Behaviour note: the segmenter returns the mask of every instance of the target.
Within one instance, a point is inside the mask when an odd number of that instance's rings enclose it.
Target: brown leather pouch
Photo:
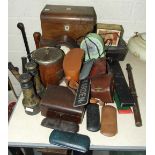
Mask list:
[[[102,57],[104,58],[98,58],[94,63],[90,73],[89,76],[91,78],[100,74],[105,74],[107,70],[107,67],[106,58]]]
[[[68,52],[64,58],[63,63],[63,67],[65,74],[67,80],[73,80],[78,82],[79,81],[79,77],[80,71],[82,64],[84,56],[84,51],[82,49],[78,48],[74,48],[72,49]]]
[[[114,82],[112,74],[102,74],[97,76],[96,76],[92,78],[91,79],[91,97],[93,98],[97,98],[101,100],[102,102],[107,103],[113,103],[113,99],[114,87]]]
[[[117,132],[117,117],[116,108],[112,106],[108,105],[102,107],[101,120],[101,125],[100,132],[104,135],[110,137],[111,137],[117,134],[118,130]]]
[[[40,104],[41,114],[46,117],[51,118],[56,118],[72,122],[79,123],[77,124],[81,123],[84,115],[85,110],[84,106],[78,107],[73,107],[74,100],[75,96],[72,91],[68,88],[63,86],[60,86],[48,85],[47,89],[44,96],[42,98]]]

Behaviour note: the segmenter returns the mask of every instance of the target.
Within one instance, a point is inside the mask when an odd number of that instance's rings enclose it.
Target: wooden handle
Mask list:
[[[135,121],[135,125],[138,127],[141,127],[142,125],[142,121],[140,112],[139,107],[140,106],[136,103],[133,107],[134,117]]]
[[[41,36],[41,33],[39,32],[34,32],[33,35],[36,47],[37,50],[39,47],[40,40]]]
[[[137,97],[136,89],[135,86],[132,72],[132,68],[130,64],[127,64],[126,66],[127,74],[128,72],[129,87],[133,98],[135,102],[135,106],[134,104],[133,109],[134,114],[135,124],[137,127],[141,127],[142,125],[142,121],[140,112],[139,105]]]
[[[25,28],[23,23],[18,23],[17,26],[21,31],[25,31]]]
[[[27,52],[27,56],[30,62],[31,58],[30,51],[27,39],[25,31],[25,28],[23,23],[18,23],[17,26],[21,31],[23,38],[25,46]]]

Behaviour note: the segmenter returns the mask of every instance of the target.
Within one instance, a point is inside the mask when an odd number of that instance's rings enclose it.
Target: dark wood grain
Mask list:
[[[66,35],[76,40],[80,37],[84,36],[88,33],[93,31],[96,24],[96,15],[95,11],[93,7],[89,7],[69,6],[64,6],[50,5],[46,5],[44,9],[42,11],[40,16],[41,20],[42,36],[43,39],[53,39],[62,35]]]

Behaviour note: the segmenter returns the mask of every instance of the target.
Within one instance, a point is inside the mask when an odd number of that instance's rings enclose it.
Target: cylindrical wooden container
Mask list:
[[[58,85],[62,79],[64,75],[63,68],[62,66],[64,57],[64,53],[61,49],[54,47],[43,47],[45,48],[40,48],[32,52],[32,57],[39,65],[39,69],[42,83],[46,88],[48,84],[54,85]]]

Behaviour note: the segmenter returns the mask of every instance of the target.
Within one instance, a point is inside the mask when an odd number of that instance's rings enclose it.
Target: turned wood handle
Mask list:
[[[37,50],[39,47],[40,40],[41,36],[41,33],[39,32],[34,32],[33,35],[36,47]]]
[[[17,26],[21,31],[23,38],[25,46],[27,52],[27,56],[30,62],[31,58],[31,57],[28,43],[25,31],[25,28],[23,23],[18,23]]]

